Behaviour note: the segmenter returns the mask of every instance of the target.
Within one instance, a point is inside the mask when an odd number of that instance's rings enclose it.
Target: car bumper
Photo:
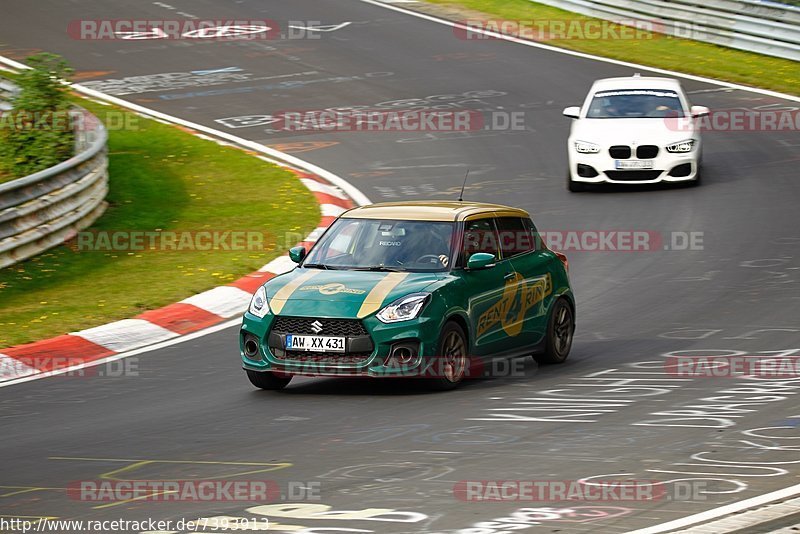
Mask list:
[[[697,179],[700,169],[700,150],[696,148],[693,152],[682,154],[671,154],[662,149],[657,157],[653,159],[653,169],[639,170],[616,170],[616,159],[611,157],[606,149],[596,154],[581,154],[572,150],[570,154],[570,179],[575,182],[590,184],[608,183],[619,184],[644,184],[682,182],[689,182]],[[634,158],[626,161],[636,161]]]
[[[367,335],[348,337],[346,344],[349,350],[345,353],[289,352],[279,346],[285,339],[285,333],[274,331],[275,316],[269,314],[262,320],[246,312],[239,337],[243,369],[259,372],[275,372],[290,375],[313,376],[413,377],[436,376],[438,337],[441,325],[438,319],[426,317],[385,325],[373,316],[360,320]],[[258,352],[254,356],[252,350],[246,352],[245,344],[248,340],[257,342]],[[407,349],[414,355],[410,360],[400,361],[401,349]],[[357,321],[351,318],[325,318],[311,317],[298,319],[340,320]],[[370,345],[367,351],[365,344],[368,340]]]

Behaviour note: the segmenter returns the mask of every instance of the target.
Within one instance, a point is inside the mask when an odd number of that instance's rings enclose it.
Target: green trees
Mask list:
[[[12,100],[14,109],[0,115],[0,170],[14,177],[21,177],[53,166],[70,158],[74,151],[74,135],[69,112],[68,88],[62,84],[73,71],[61,57],[47,52],[28,57],[27,62],[31,69],[25,70],[15,77],[14,82],[21,90]]]

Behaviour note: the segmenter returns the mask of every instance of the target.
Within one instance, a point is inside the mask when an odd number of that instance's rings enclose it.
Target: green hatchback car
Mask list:
[[[455,387],[478,367],[493,360],[532,355],[540,363],[562,363],[570,352],[575,326],[575,303],[568,276],[567,257],[544,246],[527,212],[520,209],[485,203],[439,201],[374,204],[349,210],[338,217],[308,252],[304,247],[294,247],[289,254],[298,265],[294,270],[270,280],[257,290],[244,316],[240,334],[240,349],[243,366],[252,384],[263,389],[283,389],[294,376],[422,377],[438,390]]]

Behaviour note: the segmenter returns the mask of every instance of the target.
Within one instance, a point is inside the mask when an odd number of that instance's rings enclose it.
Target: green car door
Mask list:
[[[465,265],[471,255],[480,252],[494,255],[497,259],[494,265],[480,270],[464,269],[463,275],[469,296],[469,314],[473,329],[473,355],[480,357],[487,357],[515,351],[519,343],[517,338],[522,328],[522,321],[517,321],[515,297],[516,283],[519,277],[510,260],[503,258],[498,243],[498,237],[495,219],[483,217],[476,219],[467,219],[464,223],[462,259]]]
[[[516,307],[517,319],[523,322],[521,331],[518,335],[519,344],[525,346],[535,346],[545,334],[548,318],[548,312],[553,300],[553,263],[556,259],[551,251],[537,246],[534,224],[528,219],[517,217],[499,217],[497,221],[501,251],[504,257],[509,258],[517,275]]]

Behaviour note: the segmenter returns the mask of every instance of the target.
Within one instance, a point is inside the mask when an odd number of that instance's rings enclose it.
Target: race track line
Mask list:
[[[358,1],[454,28],[466,30],[497,39],[553,52],[600,62],[633,68],[664,75],[672,76],[738,90],[784,99],[795,102],[800,102],[800,97],[763,89],[726,82],[689,74],[646,66],[569,50],[477,28],[473,28],[451,21],[400,7],[376,0],[358,0]],[[754,507],[781,499],[787,499],[800,493],[800,484],[734,503],[658,525],[630,532],[629,534],[658,534],[698,524],[747,510]]]
[[[739,90],[789,100],[795,102],[800,102],[800,96],[796,96],[759,88],[717,80],[710,78],[623,61],[552,46],[533,41],[478,28],[471,27],[452,21],[390,4],[386,1],[374,0],[356,0],[361,2],[377,6],[397,12],[454,28],[480,34],[489,37],[570,56],[642,70],[659,74],[672,76],[732,89]]]

